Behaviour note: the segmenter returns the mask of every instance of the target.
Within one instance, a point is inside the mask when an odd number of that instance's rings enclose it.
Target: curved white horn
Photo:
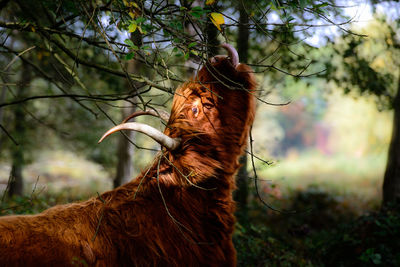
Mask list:
[[[156,117],[158,117],[167,122],[168,122],[170,115],[167,111],[155,109],[148,109],[150,110],[142,111],[137,111],[132,114],[128,117],[124,119],[122,123],[124,123],[135,117],[143,115],[150,115]]]
[[[148,125],[141,123],[133,122],[129,122],[127,123],[123,123],[112,128],[105,133],[98,142],[98,143],[102,142],[105,138],[115,132],[122,130],[126,130],[137,131],[143,133],[147,135],[169,150],[172,151],[179,147],[180,143],[180,139],[178,138],[172,138],[166,135],[160,131]]]
[[[235,48],[231,45],[227,43],[225,43],[220,46],[227,50],[228,54],[229,58],[230,57],[232,65],[236,68],[236,67],[239,63],[239,58],[238,53]]]

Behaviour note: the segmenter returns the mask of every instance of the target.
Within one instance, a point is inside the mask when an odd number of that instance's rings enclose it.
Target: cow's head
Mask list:
[[[175,92],[170,117],[163,112],[154,111],[138,112],[128,118],[143,114],[147,114],[162,117],[169,121],[163,133],[147,125],[134,122],[125,122],[112,128],[101,138],[100,142],[111,133],[121,130],[131,130],[143,132],[153,138],[169,151],[173,158],[185,156],[194,161],[200,161],[204,158],[209,158],[224,165],[230,164],[234,170],[237,166],[237,158],[242,152],[247,139],[249,130],[254,118],[255,109],[254,92],[256,84],[251,68],[244,64],[240,64],[236,50],[228,44],[221,45],[228,51],[228,56],[215,56],[209,60],[192,80],[186,83]]]

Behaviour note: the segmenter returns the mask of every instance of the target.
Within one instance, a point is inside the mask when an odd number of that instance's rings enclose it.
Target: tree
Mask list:
[[[124,134],[119,136],[117,151],[117,155],[118,161],[116,175],[114,179],[114,188],[119,186],[129,181],[132,179],[133,173],[133,167],[132,160],[134,152],[134,146],[130,143],[134,139],[135,133],[132,131],[125,131]],[[127,73],[140,73],[141,63],[134,59],[132,59],[127,62]],[[143,41],[141,35],[136,31],[130,34],[130,39],[135,46],[140,47]],[[122,118],[124,119],[134,112],[137,108],[133,105],[128,107],[121,109]],[[132,91],[136,91],[140,87],[140,83],[136,82],[132,83],[133,82],[126,81],[126,87],[131,89]],[[131,101],[135,102],[136,98],[132,98]]]
[[[134,141],[135,133],[132,131],[124,131],[124,135],[120,134],[118,140],[118,144],[116,153],[117,155],[117,161],[116,174],[114,178],[113,184],[114,188],[115,188],[127,182],[132,178],[133,174],[133,167],[132,160],[134,152],[134,146],[130,142]],[[135,111],[135,106],[128,106],[125,108],[121,109],[121,116],[123,120]],[[134,73],[137,69],[139,64],[132,60],[127,63],[127,69],[128,73]],[[127,82],[126,86],[130,86]]]
[[[340,55],[341,59],[331,58],[326,62],[327,69],[326,76],[329,79],[333,80],[348,92],[356,89],[361,94],[369,93],[377,96],[379,107],[384,108],[393,109],[394,114],[393,119],[393,130],[388,153],[388,160],[384,177],[383,190],[383,205],[393,202],[400,202],[400,82],[400,42],[396,36],[398,29],[399,17],[395,21],[391,21],[384,17],[376,16],[376,20],[363,30],[368,36],[367,38],[357,35],[344,35],[340,41],[333,46],[336,55]]]
[[[22,171],[26,162],[25,147],[26,147],[25,143],[29,142],[27,134],[27,129],[26,116],[24,106],[20,105],[16,107],[14,113],[14,132],[16,132],[18,145],[13,151],[11,156],[12,160],[12,166],[10,175],[9,188],[8,192],[10,196],[17,195],[23,195],[23,190],[24,188]],[[22,68],[20,80],[20,83],[17,87],[17,97],[24,97],[26,94],[29,87],[32,79],[31,70],[27,64],[22,64]]]
[[[236,180],[237,190],[235,191],[234,198],[238,205],[238,218],[241,223],[245,223],[247,216],[248,205],[249,187],[249,174],[247,170],[247,162],[248,158],[246,153],[240,157],[239,163],[242,166],[239,168]],[[239,23],[237,41],[238,53],[240,61],[245,63],[248,61],[249,41],[249,30],[247,26],[249,22],[249,16],[246,10],[246,5],[249,9],[249,6],[244,1],[240,1],[237,5],[237,9],[239,10]]]
[[[387,165],[384,178],[383,191],[383,203],[386,204],[392,202],[400,202],[400,78],[398,79],[398,87],[397,92],[393,101],[393,108],[394,112],[393,121],[393,127],[391,140],[389,148]],[[400,77],[400,70],[399,72],[399,77]]]

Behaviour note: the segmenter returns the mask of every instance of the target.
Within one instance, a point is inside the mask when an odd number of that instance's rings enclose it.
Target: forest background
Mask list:
[[[400,218],[398,202],[400,198],[400,5],[399,1],[189,1],[127,1],[123,0],[97,1],[13,1],[1,0],[0,5],[0,127],[0,215],[38,212],[53,205],[86,199],[128,181],[148,165],[160,146],[138,133],[115,136],[98,145],[97,141],[106,130],[136,110],[157,109],[169,110],[174,90],[195,73],[204,60],[221,52],[219,44],[226,42],[236,47],[241,61],[253,67],[259,84],[257,114],[247,155],[241,158],[242,167],[237,176],[238,189],[235,194],[238,205],[235,241],[240,266],[303,265],[375,265],[396,266],[400,264],[400,245],[394,241],[400,236]],[[146,118],[146,122],[160,129],[164,127],[160,120]]]

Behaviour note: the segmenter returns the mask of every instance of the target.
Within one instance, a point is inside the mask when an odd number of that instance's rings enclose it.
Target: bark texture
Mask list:
[[[393,107],[394,111],[393,122],[393,128],[391,140],[389,148],[388,156],[388,160],[385,173],[383,187],[383,205],[393,202],[400,203],[400,74],[399,76],[398,85],[396,97],[395,96]]]
[[[23,174],[23,169],[26,163],[24,154],[25,146],[24,144],[28,141],[26,121],[26,113],[23,104],[15,106],[14,117],[14,131],[13,135],[16,139],[18,143],[13,149],[11,154],[12,158],[12,166],[9,181],[9,189],[8,194],[9,196],[18,195],[22,195],[24,187]],[[22,75],[19,84],[17,88],[17,98],[22,98],[25,96],[29,86],[32,79],[31,70],[27,64],[22,64]]]

